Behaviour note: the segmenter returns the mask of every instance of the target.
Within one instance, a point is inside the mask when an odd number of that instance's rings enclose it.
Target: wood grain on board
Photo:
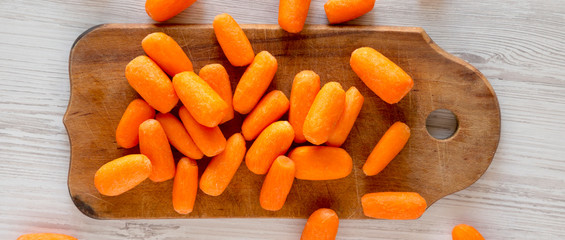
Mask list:
[[[487,170],[496,150],[500,135],[500,112],[496,96],[488,81],[472,66],[440,49],[421,28],[397,27],[311,26],[298,35],[288,34],[275,25],[242,25],[256,52],[267,50],[277,58],[279,68],[269,90],[279,89],[289,96],[293,76],[300,71],[310,69],[319,74],[323,83],[337,80],[346,89],[355,85],[365,97],[365,104],[349,137],[343,146],[351,155],[354,161],[353,173],[344,179],[328,181],[310,181],[296,180],[283,209],[277,212],[264,211],[259,205],[259,193],[264,176],[254,175],[242,164],[226,191],[220,197],[211,197],[199,191],[193,213],[182,216],[173,211],[171,200],[172,181],[157,184],[147,180],[133,190],[116,197],[107,197],[99,194],[93,184],[94,173],[104,163],[124,155],[138,152],[137,148],[121,149],[115,143],[114,132],[122,113],[130,101],[139,97],[124,78],[124,68],[131,59],[142,54],[141,41],[150,32],[161,31],[173,37],[187,53],[197,71],[208,63],[220,63],[226,67],[234,89],[245,68],[231,67],[216,41],[211,25],[166,25],[108,24],[93,28],[78,38],[71,52],[69,66],[71,85],[71,98],[64,121],[70,136],[71,156],[68,184],[71,196],[76,206],[88,216],[101,219],[150,218],[272,217],[305,218],[317,208],[326,207],[334,209],[342,219],[364,218],[360,204],[360,197],[366,193],[381,191],[415,191],[421,194],[430,205],[442,197],[471,185]],[[414,78],[414,88],[400,103],[393,105],[386,104],[370,91],[349,67],[349,58],[352,51],[365,46],[373,47],[395,62]],[[404,150],[378,176],[366,177],[360,168],[376,143],[389,126],[396,121],[403,121],[411,127],[412,135]],[[458,128],[452,137],[441,141],[432,137],[426,131],[426,117],[436,109],[449,109],[457,116]],[[226,137],[240,130],[242,115],[222,126]],[[198,160],[201,173],[210,159]]]

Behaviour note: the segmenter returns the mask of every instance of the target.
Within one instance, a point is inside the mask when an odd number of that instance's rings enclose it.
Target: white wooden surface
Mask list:
[[[468,0],[377,0],[374,11],[350,24],[379,25],[422,26],[438,45],[476,66],[491,82],[499,98],[502,115],[502,134],[498,151],[491,166],[483,177],[469,188],[438,201],[418,221],[342,220],[337,239],[449,239],[452,226],[461,223],[473,224],[488,239],[565,239],[565,4],[559,0],[510,0],[504,1]],[[144,0],[0,0],[0,239],[13,239],[22,234],[32,232],[58,232],[72,235],[82,239],[298,239],[306,220],[276,219],[216,219],[104,221],[91,219],[81,214],[71,202],[66,183],[69,158],[69,142],[62,121],[69,97],[68,58],[70,47],[77,36],[91,26],[103,23],[152,23],[144,10]],[[278,0],[242,0],[236,1],[200,0],[170,23],[210,23],[216,14],[227,11],[241,23],[277,23]],[[326,24],[322,0],[312,0],[307,24]]]

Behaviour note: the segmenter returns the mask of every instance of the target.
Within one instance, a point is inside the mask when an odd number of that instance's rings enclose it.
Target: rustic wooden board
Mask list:
[[[192,60],[196,71],[208,63],[222,63],[228,71],[234,88],[245,68],[235,68],[229,64],[216,41],[211,25],[165,25],[110,24],[94,27],[79,37],[71,51],[69,63],[71,97],[64,121],[71,143],[71,158],[68,181],[69,191],[76,206],[87,216],[102,219],[153,218],[269,217],[305,218],[317,208],[326,207],[334,209],[342,219],[364,218],[360,204],[360,197],[366,193],[380,191],[415,191],[420,193],[430,205],[442,197],[465,188],[477,180],[488,168],[498,145],[500,134],[500,111],[495,93],[485,77],[472,66],[440,49],[421,28],[397,27],[327,26],[311,26],[298,35],[288,34],[275,25],[242,25],[256,52],[267,50],[277,58],[280,67],[269,89],[279,89],[289,96],[293,76],[301,70],[310,69],[321,75],[322,83],[339,80],[345,89],[355,85],[365,97],[365,104],[349,138],[343,146],[353,156],[354,166],[352,174],[344,179],[319,182],[296,180],[283,209],[277,212],[261,210],[258,198],[263,176],[253,175],[243,163],[226,191],[220,197],[211,197],[199,191],[194,212],[188,215],[179,215],[172,209],[171,196],[172,181],[157,184],[147,180],[134,189],[117,197],[107,197],[99,194],[93,184],[93,177],[96,170],[106,162],[126,154],[137,153],[138,149],[121,149],[115,143],[114,132],[120,118],[128,103],[139,96],[128,84],[124,76],[124,68],[131,59],[143,53],[140,43],[144,36],[155,31],[165,32],[177,40]],[[397,105],[388,105],[372,93],[358,78],[349,66],[349,57],[354,48],[369,46],[377,49],[408,72],[415,80],[414,89]],[[360,168],[375,144],[390,125],[396,121],[406,122],[412,128],[412,135],[405,149],[378,176],[366,177]],[[458,129],[452,137],[441,141],[431,137],[426,130],[426,117],[434,110],[443,108],[453,111],[458,118]],[[227,136],[238,131],[242,121],[242,115],[221,127]],[[210,159],[198,160],[201,173]]]

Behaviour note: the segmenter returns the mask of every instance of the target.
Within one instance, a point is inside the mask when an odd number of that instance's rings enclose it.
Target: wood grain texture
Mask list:
[[[487,172],[472,186],[438,201],[417,221],[342,220],[337,239],[450,239],[451,228],[460,223],[474,225],[487,239],[563,239],[565,234],[562,224],[565,220],[565,173],[564,148],[565,124],[565,53],[565,6],[559,0],[497,1],[432,0],[404,1],[383,0],[377,2],[371,13],[348,24],[357,25],[422,26],[440,47],[477,67],[491,83],[498,96],[501,109],[501,137],[498,150]],[[153,23],[144,12],[142,1],[30,0],[0,0],[0,152],[3,161],[0,170],[0,236],[5,239],[15,239],[23,233],[43,231],[71,234],[81,239],[150,239],[299,239],[305,219],[209,219],[101,221],[88,218],[78,211],[69,197],[67,181],[70,154],[68,137],[62,122],[69,98],[68,59],[71,45],[79,34],[94,25],[111,22],[134,23]],[[228,1],[200,0],[177,17],[171,19],[170,23],[209,24],[217,13],[228,12],[242,23],[276,24],[277,1],[243,0],[235,4]],[[306,24],[323,24],[327,22],[323,10],[324,0],[313,0]]]
[[[72,48],[69,63],[71,86],[71,96],[68,110],[63,120],[69,132],[71,147],[71,159],[68,184],[72,199],[82,212],[89,216],[102,219],[153,218],[262,217],[306,218],[318,208],[333,208],[342,219],[364,218],[359,199],[366,193],[385,191],[412,191],[420,193],[430,205],[442,197],[471,185],[486,171],[497,148],[500,130],[500,114],[496,97],[488,81],[472,66],[440,49],[421,28],[401,27],[331,27],[323,25],[311,26],[299,35],[288,34],[275,25],[241,25],[256,51],[267,50],[276,57],[280,67],[269,89],[279,89],[289,96],[294,75],[303,70],[312,70],[321,76],[322,82],[339,81],[345,89],[355,85],[367,99],[353,129],[343,147],[353,157],[354,169],[347,178],[331,181],[296,181],[283,208],[275,212],[263,210],[258,203],[259,192],[264,176],[252,174],[243,164],[225,192],[218,197],[207,196],[200,191],[192,213],[184,216],[176,213],[171,206],[171,181],[160,184],[146,181],[131,191],[116,197],[106,197],[98,193],[94,187],[92,177],[98,168],[112,159],[138,152],[137,148],[123,150],[115,142],[115,129],[127,104],[139,96],[128,84],[123,72],[128,62],[144,52],[139,46],[141,39],[153,32],[163,32],[175,39],[191,59],[196,72],[206,64],[220,63],[226,67],[234,90],[245,68],[233,68],[223,54],[210,25],[147,25],[109,24],[93,28],[82,35]],[[415,87],[399,104],[391,105],[384,102],[368,89],[349,67],[350,53],[362,46],[372,46],[403,68],[415,80]],[[387,129],[398,120],[411,126],[411,138],[405,148],[383,172],[374,177],[365,176],[361,168],[374,146]],[[456,115],[460,124],[454,137],[444,140],[436,140],[426,130],[426,117],[435,109],[451,109]],[[240,130],[243,116],[239,116],[221,127],[226,137]],[[199,169],[205,169],[209,159],[199,160]]]

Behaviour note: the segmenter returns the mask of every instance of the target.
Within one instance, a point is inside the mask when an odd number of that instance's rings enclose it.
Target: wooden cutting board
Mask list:
[[[161,31],[173,37],[187,53],[197,71],[206,64],[220,63],[226,67],[234,89],[245,68],[232,67],[226,59],[216,40],[211,25],[165,25],[109,24],[94,27],[79,36],[71,50],[69,64],[71,95],[69,105],[63,121],[68,131],[71,145],[71,157],[68,184],[70,194],[76,206],[86,215],[97,219],[255,217],[307,218],[314,210],[324,207],[334,209],[342,219],[364,219],[360,199],[366,193],[382,191],[414,191],[420,193],[430,205],[442,197],[468,187],[484,173],[490,164],[498,145],[500,134],[500,111],[495,93],[485,77],[476,68],[439,48],[421,28],[400,27],[344,26],[308,26],[301,34],[289,34],[275,25],[242,25],[256,52],[267,50],[278,59],[279,68],[269,90],[279,89],[289,96],[294,75],[302,70],[313,70],[321,76],[321,82],[339,81],[345,89],[355,85],[365,97],[365,103],[350,136],[342,147],[350,153],[354,161],[353,173],[343,179],[328,181],[312,181],[296,180],[282,210],[275,212],[263,210],[259,204],[259,194],[264,176],[254,175],[242,164],[226,191],[219,197],[210,197],[199,190],[193,213],[179,216],[173,209],[171,201],[172,181],[154,183],[148,180],[130,191],[114,198],[99,195],[93,184],[93,176],[98,168],[109,161],[127,154],[138,153],[138,148],[124,149],[117,146],[114,133],[121,116],[129,102],[139,96],[128,84],[124,74],[125,65],[134,57],[144,54],[140,41],[149,33]],[[403,68],[416,81],[413,90],[398,104],[390,105],[382,101],[366,87],[350,68],[349,59],[352,51],[365,45],[375,48]],[[361,168],[372,149],[386,130],[396,121],[403,121],[412,128],[412,136],[404,149],[378,176],[366,177]],[[449,109],[457,116],[458,128],[453,137],[443,140],[434,139],[426,129],[426,117],[435,109]],[[221,127],[227,137],[240,130],[243,116],[237,117]],[[210,160],[206,158],[198,161],[200,174]],[[175,151],[176,160],[181,155]]]

